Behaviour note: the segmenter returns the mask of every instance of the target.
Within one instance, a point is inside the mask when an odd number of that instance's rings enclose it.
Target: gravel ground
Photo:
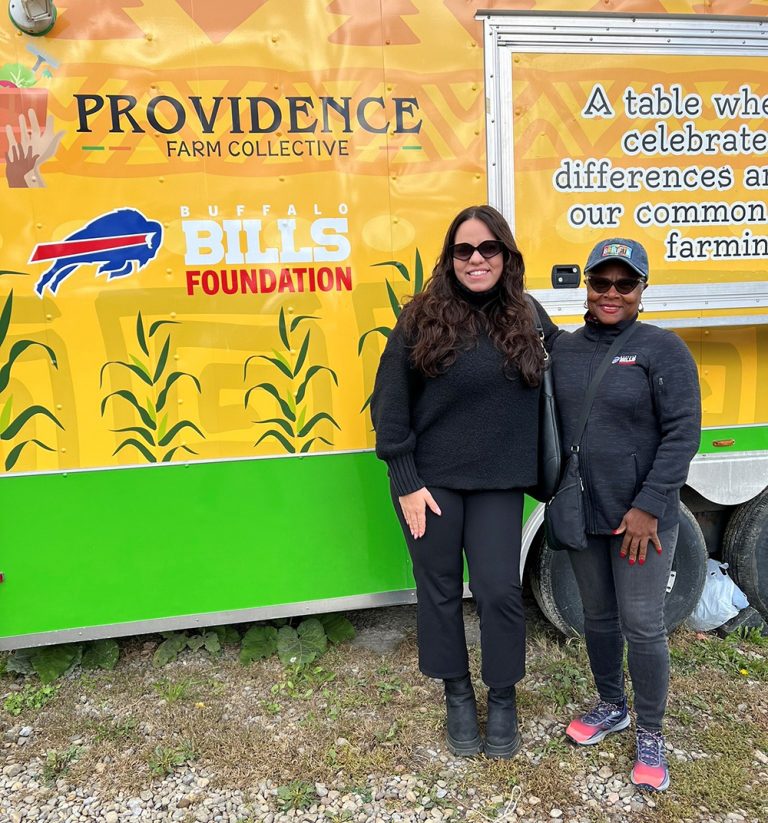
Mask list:
[[[674,788],[663,797],[638,791],[628,782],[633,737],[620,734],[589,750],[568,746],[563,739],[564,724],[591,691],[585,676],[583,644],[567,643],[535,621],[529,632],[529,674],[521,688],[523,749],[514,761],[453,758],[442,743],[441,685],[415,674],[415,609],[406,606],[351,614],[358,637],[326,656],[337,679],[313,690],[312,698],[292,699],[274,685],[281,682],[279,663],[264,661],[245,670],[230,656],[213,660],[199,651],[158,671],[150,665],[155,642],[140,637],[126,642],[118,669],[88,682],[82,672],[68,674],[51,704],[15,718],[0,710],[0,823],[64,821],[167,821],[227,823],[325,821],[574,821],[671,820],[680,821],[755,821],[766,819],[768,778],[767,735],[751,738],[739,751],[747,770],[735,776],[723,769],[740,787],[731,801],[697,783],[720,773],[716,753],[700,746],[709,724],[681,720],[690,707],[680,702],[668,736]],[[182,729],[202,752],[171,762],[159,777],[147,768],[147,751]],[[745,703],[712,709],[712,722],[728,725],[724,712],[750,717],[762,735],[768,728],[768,687],[760,682]],[[174,701],[157,693],[163,677],[198,684],[201,693]],[[470,606],[466,611],[467,633],[476,670],[478,625]],[[10,694],[21,685],[7,676],[0,680],[0,693]],[[122,732],[106,742],[104,723]],[[679,771],[681,794],[673,794]],[[365,745],[367,723],[374,731]],[[371,692],[378,702],[360,696]]]

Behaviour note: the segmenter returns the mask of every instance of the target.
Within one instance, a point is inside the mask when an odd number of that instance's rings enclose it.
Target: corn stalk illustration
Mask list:
[[[420,293],[424,285],[423,264],[418,247],[415,252],[415,256],[412,275],[408,268],[402,261],[386,261],[374,264],[373,267],[389,266],[394,267],[404,280],[413,286],[412,295]],[[380,335],[387,339],[402,309],[402,298],[398,296],[391,282],[387,278],[385,282],[388,299],[394,318],[393,326],[379,326],[365,331],[360,337],[358,343],[358,356],[362,355],[365,342],[370,335]],[[360,410],[362,414],[371,402],[372,393],[369,394]]]
[[[320,318],[303,314],[292,318],[289,325],[283,308],[281,308],[278,321],[279,337],[284,347],[284,351],[272,350],[272,355],[250,355],[244,362],[243,381],[247,381],[249,364],[256,360],[265,360],[279,373],[282,392],[272,382],[262,382],[248,388],[244,396],[244,408],[248,408],[249,401],[256,392],[271,396],[279,406],[282,416],[252,421],[257,424],[270,426],[255,442],[254,447],[269,438],[276,439],[287,453],[307,453],[317,440],[331,447],[333,442],[318,434],[312,434],[318,424],[327,420],[334,428],[341,429],[334,418],[326,411],[317,412],[307,419],[309,408],[306,395],[311,381],[319,374],[327,372],[338,387],[338,377],[332,369],[325,365],[316,364],[310,365],[307,359],[310,343],[311,330],[307,330],[297,350],[293,345],[292,337],[303,322]]]
[[[162,346],[155,340],[154,357],[150,354],[150,344],[159,330],[165,325],[178,325],[177,321],[159,320],[152,323],[147,331],[140,311],[136,323],[136,339],[144,358],[130,354],[131,362],[119,361],[108,361],[101,367],[99,387],[103,387],[104,373],[111,366],[117,366],[130,372],[139,379],[148,393],[144,403],[140,402],[135,393],[128,389],[120,389],[112,392],[104,397],[101,404],[101,414],[103,418],[108,401],[116,402],[118,398],[128,403],[137,413],[142,424],[115,429],[114,432],[129,435],[119,444],[113,453],[113,457],[125,448],[134,447],[148,463],[169,462],[179,449],[193,455],[198,453],[184,444],[173,445],[174,440],[184,429],[192,429],[204,439],[205,435],[192,421],[183,419],[171,424],[171,416],[167,408],[170,389],[183,377],[192,380],[199,394],[202,390],[198,379],[188,372],[167,370],[172,336],[167,335]]]
[[[1,354],[9,331],[13,307],[13,291],[11,290],[0,311],[0,362],[4,362],[0,369],[0,441],[12,442],[20,435],[22,430],[31,419],[39,416],[46,417],[63,431],[64,427],[54,413],[42,405],[31,405],[17,412],[14,418],[14,400],[13,395],[4,396],[9,385],[14,365],[23,353],[33,347],[41,348],[46,352],[54,369],[59,369],[54,350],[46,344],[28,339],[17,340],[11,345],[7,355]],[[29,438],[13,444],[4,461],[5,471],[10,471],[15,465],[25,448],[30,444],[47,451],[55,450],[38,438]],[[0,275],[11,274],[25,274],[21,272],[0,271]]]

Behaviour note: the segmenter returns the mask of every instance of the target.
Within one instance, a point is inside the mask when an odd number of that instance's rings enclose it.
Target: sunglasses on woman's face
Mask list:
[[[477,250],[484,259],[489,259],[501,253],[504,249],[504,244],[496,240],[486,240],[475,246],[468,243],[457,243],[449,247],[449,252],[453,258],[463,261],[468,261]]]
[[[627,295],[636,289],[641,282],[639,278],[621,278],[614,280],[606,277],[594,276],[588,276],[586,279],[590,287],[596,292],[600,294],[607,293],[613,285],[616,291],[623,295]]]

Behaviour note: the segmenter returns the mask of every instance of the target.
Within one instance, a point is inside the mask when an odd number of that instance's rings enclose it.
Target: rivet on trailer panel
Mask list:
[[[165,178],[163,177],[159,177],[158,180],[159,183],[163,183],[165,182]]]

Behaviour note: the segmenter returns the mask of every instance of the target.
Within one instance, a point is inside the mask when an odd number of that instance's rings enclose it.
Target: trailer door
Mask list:
[[[768,350],[768,283],[765,272],[768,255],[768,69],[768,22],[745,18],[509,13],[480,13],[484,26],[489,201],[509,218],[526,261],[527,286],[561,325],[574,328],[581,324],[585,297],[577,272],[595,242],[614,237],[635,237],[647,247],[651,268],[650,286],[644,301],[647,321],[673,328],[686,340],[700,367],[705,422],[700,456],[693,464],[690,483],[710,500],[731,505],[751,498],[768,483],[768,365],[759,352]]]

